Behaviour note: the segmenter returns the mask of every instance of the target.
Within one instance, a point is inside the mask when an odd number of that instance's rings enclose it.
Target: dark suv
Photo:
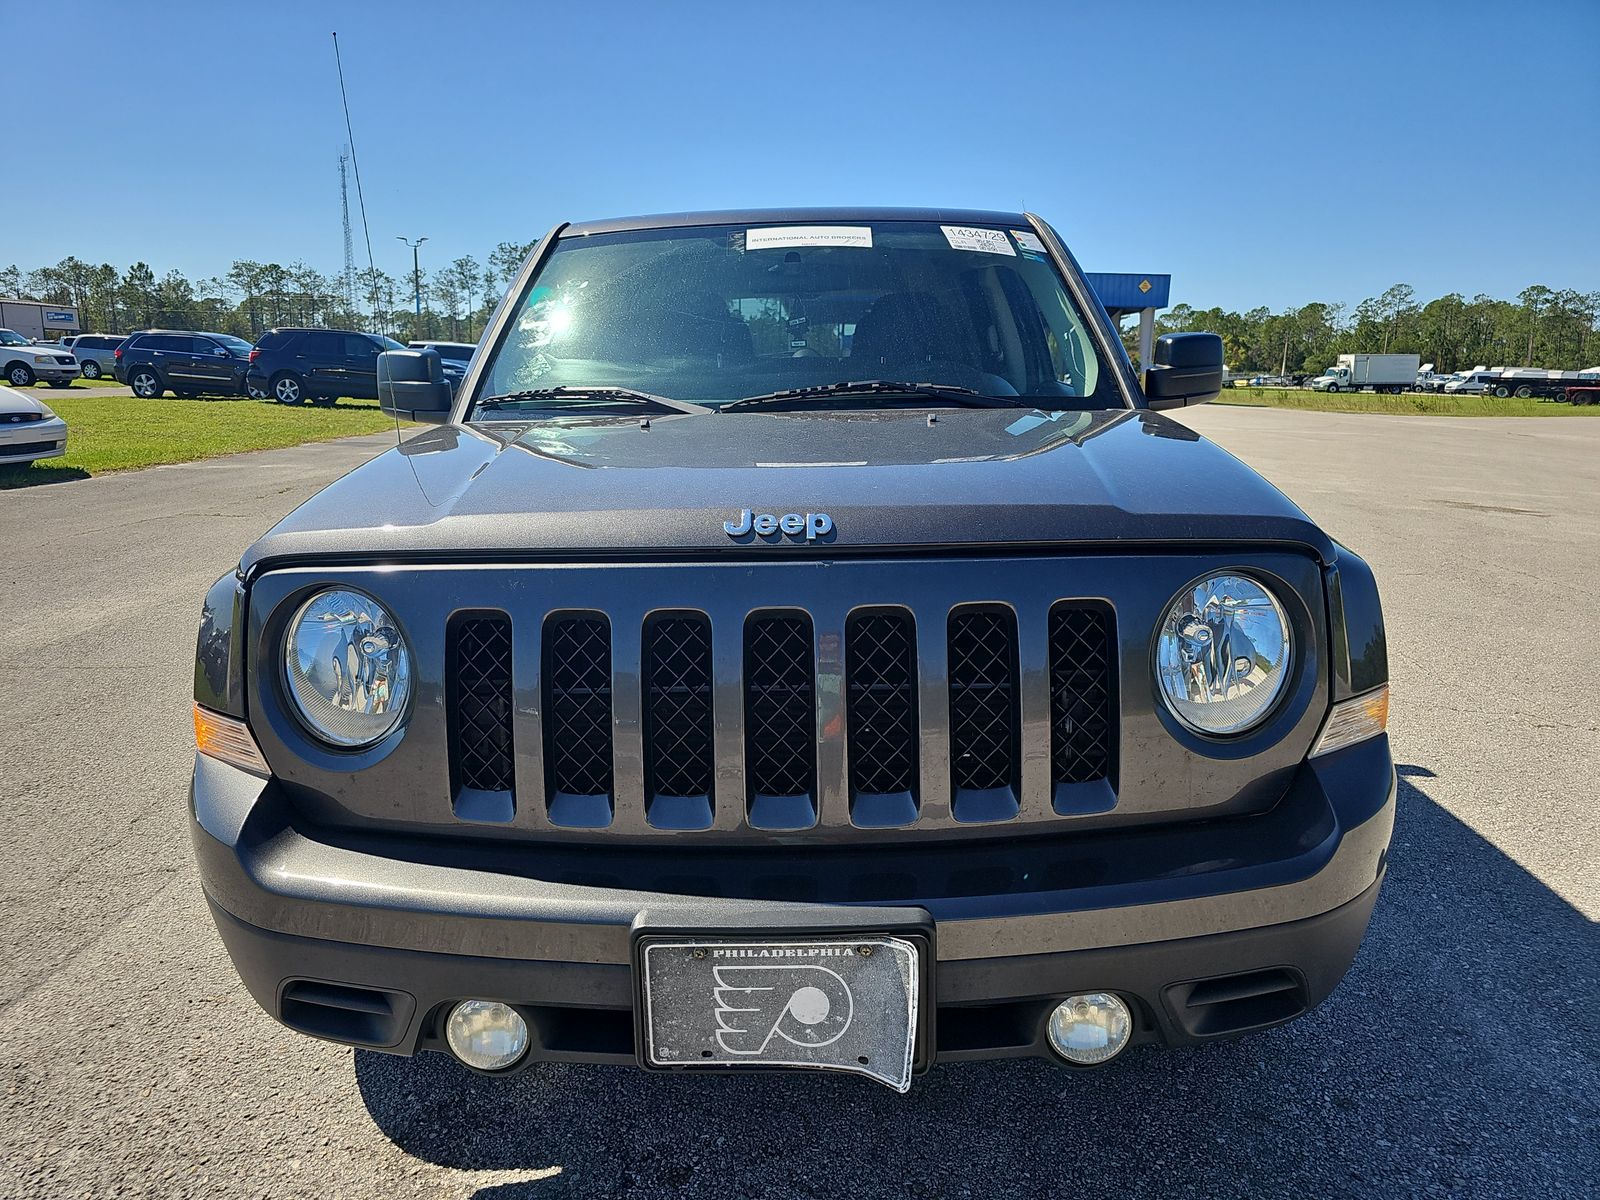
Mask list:
[[[1263,478],[1162,411],[1214,398],[1223,382],[1223,341],[1208,333],[1164,334],[1140,380],[1082,273],[1047,223],[1023,213],[840,209],[674,215],[557,226],[524,264],[459,389],[431,350],[390,350],[377,363],[383,410],[436,425],[361,466],[277,524],[208,593],[198,642],[191,830],[212,917],[254,999],[292,1030],[395,1054],[439,1050],[489,1074],[545,1061],[637,1064],[651,1070],[821,1069],[857,1073],[902,1091],[932,1063],[1034,1054],[1074,1067],[1107,1063],[1133,1045],[1198,1043],[1284,1023],[1323,1002],[1352,963],[1385,874],[1395,802],[1384,620],[1372,571]],[[1038,1088],[1032,1076],[993,1074],[983,1086]]]
[[[383,336],[343,330],[302,328],[275,328],[263,334],[250,358],[247,385],[251,395],[271,398],[283,404],[300,405],[308,398],[331,401],[340,397],[374,399],[377,395],[376,357],[383,351],[403,348],[400,343]]]
[[[160,330],[148,330],[130,335],[115,351],[114,375],[118,381],[128,384],[136,396],[147,399],[158,398],[168,389],[180,396],[207,394],[235,395],[243,393],[245,372],[252,347],[245,339],[223,333]]]

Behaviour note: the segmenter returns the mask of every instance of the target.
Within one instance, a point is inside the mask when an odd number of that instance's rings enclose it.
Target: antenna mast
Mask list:
[[[342,62],[337,41],[337,34],[335,30],[332,35],[341,94],[351,153],[351,162],[357,186],[358,200],[369,262],[369,273],[374,321],[381,326],[380,332],[387,332],[386,324],[379,315],[378,279],[371,244],[358,161],[355,148],[347,97],[342,69]]]
[[[349,157],[348,146],[338,155],[343,233],[343,283],[346,308],[353,312],[355,308],[355,296],[356,278],[353,247],[353,240],[348,199],[347,164]]]

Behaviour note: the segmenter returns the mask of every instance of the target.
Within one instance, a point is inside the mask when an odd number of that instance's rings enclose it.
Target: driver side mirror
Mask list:
[[[385,413],[398,419],[430,423],[446,423],[453,403],[453,391],[443,374],[442,359],[435,350],[386,350],[377,356],[377,387],[380,406]]]
[[[1220,395],[1224,371],[1223,339],[1212,333],[1176,333],[1162,335],[1156,342],[1153,365],[1145,372],[1143,389],[1150,409],[1169,409],[1207,402]]]
[[[214,351],[214,356],[219,357],[227,358],[232,356],[231,352],[226,348],[222,347],[217,347]]]

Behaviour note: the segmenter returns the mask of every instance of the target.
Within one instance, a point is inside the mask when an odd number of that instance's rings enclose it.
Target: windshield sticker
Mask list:
[[[1036,234],[1030,231],[1011,230],[1011,234],[1024,256],[1032,258],[1046,258],[1045,246]]]
[[[803,247],[843,247],[872,248],[872,231],[869,227],[805,226],[748,229],[745,234],[745,250],[750,251],[768,249]]]
[[[951,226],[940,226],[952,249],[1008,255],[1015,257],[1016,252],[1004,231],[984,228]]]

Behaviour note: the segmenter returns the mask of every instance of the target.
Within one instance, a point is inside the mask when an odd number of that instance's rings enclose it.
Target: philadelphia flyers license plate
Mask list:
[[[643,1008],[643,1049],[648,1065],[656,1067],[730,1067],[821,1069],[868,1075],[902,1093],[909,1090],[916,1047],[920,977],[917,943],[894,936],[860,935],[847,938],[798,938],[773,942],[720,938],[645,939],[639,959]]]

